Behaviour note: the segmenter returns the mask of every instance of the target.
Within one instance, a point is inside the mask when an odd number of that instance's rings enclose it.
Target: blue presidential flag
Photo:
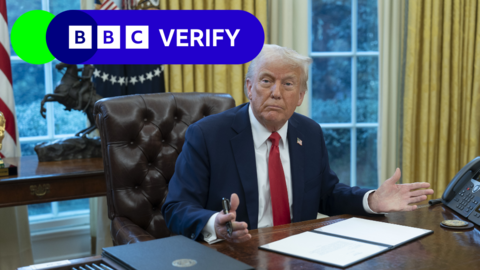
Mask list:
[[[93,80],[97,93],[103,97],[109,97],[134,94],[139,94],[165,92],[164,73],[164,67],[161,65],[95,65]],[[141,9],[145,9],[152,6],[151,2],[159,4],[157,1],[144,0],[139,2],[140,6],[137,7],[137,0],[95,0],[96,10],[119,10],[118,6],[122,5],[124,9],[139,9],[139,7],[146,7]]]
[[[97,93],[103,97],[109,97],[134,94],[141,94],[165,92],[164,71],[164,65],[94,65],[95,68],[93,76],[93,80]]]

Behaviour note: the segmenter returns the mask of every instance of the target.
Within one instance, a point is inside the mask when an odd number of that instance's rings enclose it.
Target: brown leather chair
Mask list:
[[[219,113],[235,106],[235,102],[229,94],[195,93],[160,93],[154,94],[134,95],[102,99],[95,104],[95,117],[102,141],[102,151],[107,189],[108,214],[111,221],[111,232],[114,245],[120,245],[171,236],[160,210],[168,194],[168,184],[174,173],[176,160],[182,150],[185,134],[189,125],[209,115]]]

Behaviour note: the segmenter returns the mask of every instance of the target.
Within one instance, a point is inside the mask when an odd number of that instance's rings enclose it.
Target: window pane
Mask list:
[[[358,51],[378,51],[378,38],[377,1],[367,0],[358,0],[358,18],[357,27],[358,33],[357,39],[358,47]]]
[[[313,63],[312,70],[312,119],[320,123],[324,123],[351,122],[351,58],[342,58],[316,58]]]
[[[329,51],[351,51],[351,0],[312,0],[312,51],[320,52]]]
[[[59,201],[58,204],[58,211],[60,212],[64,212],[80,210],[89,210],[89,199],[87,198],[83,199],[80,199],[64,201]]]
[[[42,5],[41,1],[21,0],[17,0],[13,1],[9,0],[10,1],[6,1],[8,22],[8,29],[11,34],[11,30],[15,21],[23,14],[29,11],[42,9]],[[10,44],[10,49],[12,57],[17,55]]]
[[[357,64],[357,122],[377,122],[378,114],[378,57],[358,57]]]
[[[57,102],[53,102],[54,104],[55,131],[55,134],[74,134],[87,127],[87,120],[86,116],[83,112],[75,110],[67,111],[65,110],[65,106]],[[54,66],[60,62],[57,60],[52,61],[52,72],[53,84],[54,90],[61,80],[66,70],[67,69],[63,69],[60,73]],[[83,68],[83,65],[78,65],[77,64],[78,68]]]
[[[67,1],[63,0],[50,0],[49,3],[50,8],[50,12],[55,15],[57,15],[62,12],[68,10],[79,10],[81,5],[79,0],[71,0]]]
[[[21,152],[22,156],[24,156],[37,155],[35,151],[34,150],[35,145],[41,142],[29,142],[27,143],[21,143]]]
[[[377,160],[377,128],[357,128],[357,158],[356,156],[357,165],[357,185],[362,187],[374,189],[378,187]]]
[[[326,145],[328,151],[329,159],[329,163],[331,168],[337,175],[341,183],[345,184],[350,185],[350,157],[351,135],[350,129],[323,129],[324,136]]]
[[[28,205],[28,215],[31,216],[39,215],[44,214],[51,214],[52,212],[52,207],[51,203],[40,203],[38,204],[32,204]]]
[[[12,71],[13,87],[16,109],[17,121],[20,137],[35,136],[47,135],[47,121],[41,116],[40,111],[41,100],[42,100],[45,94],[44,73],[44,65],[36,65],[14,61],[12,64]]]

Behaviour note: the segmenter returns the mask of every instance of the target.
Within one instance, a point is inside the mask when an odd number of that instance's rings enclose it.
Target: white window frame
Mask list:
[[[70,226],[76,226],[89,224],[89,209],[64,212],[58,212],[58,202],[51,202],[52,206],[52,212],[48,214],[29,216],[30,228],[32,232],[39,230],[55,229],[59,227]],[[47,110],[46,114],[47,128],[47,136],[40,136],[20,137],[19,139],[20,143],[37,143],[47,141],[51,141],[63,138],[74,136],[74,134],[67,134],[55,135],[54,105],[51,101],[45,104]],[[44,68],[45,94],[52,94],[54,90],[53,83],[52,62],[43,64]],[[19,57],[10,55],[11,64],[18,63],[27,63]],[[42,0],[42,10],[49,11],[49,0]]]
[[[308,33],[309,38],[308,42],[309,50],[309,55],[312,59],[319,58],[330,58],[334,57],[351,58],[351,123],[319,123],[323,129],[350,129],[351,140],[350,141],[350,186],[357,186],[356,168],[357,144],[357,128],[377,128],[377,134],[378,132],[378,117],[376,122],[357,123],[357,62],[357,58],[365,56],[376,57],[378,60],[379,52],[377,51],[357,51],[357,36],[358,0],[351,0],[352,6],[351,13],[352,11],[351,18],[352,22],[351,27],[351,46],[352,50],[349,52],[316,52],[312,51],[312,1],[316,0],[309,0],[309,4]],[[309,107],[309,115],[312,116],[313,97],[312,96],[313,89],[312,88],[312,65],[309,71],[311,75],[308,82]]]

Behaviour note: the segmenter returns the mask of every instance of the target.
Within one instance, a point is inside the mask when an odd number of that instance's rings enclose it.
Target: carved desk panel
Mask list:
[[[106,185],[104,177],[103,162],[101,158],[81,159],[46,162],[38,162],[37,156],[26,156],[18,158],[5,158],[5,162],[18,166],[18,175],[0,177],[0,207],[23,205],[65,200],[102,196],[106,195]]]

